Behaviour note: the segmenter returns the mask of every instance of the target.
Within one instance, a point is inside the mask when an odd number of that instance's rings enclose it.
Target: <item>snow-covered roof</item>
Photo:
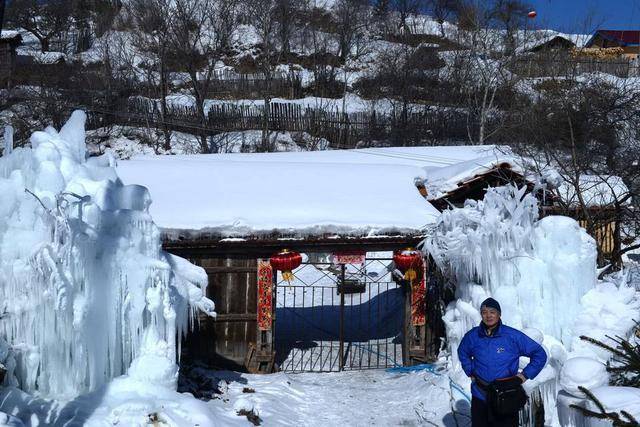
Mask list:
[[[118,164],[118,174],[125,183],[136,183],[148,187],[153,200],[150,210],[155,222],[167,232],[178,230],[204,231],[225,236],[250,236],[275,232],[307,235],[333,233],[348,235],[381,235],[393,233],[418,233],[437,219],[438,211],[421,196],[415,185],[416,180],[423,181],[440,168],[465,163],[473,175],[496,149],[492,146],[458,146],[453,147],[404,147],[281,153],[191,155],[179,156],[141,156]],[[462,170],[456,169],[455,179],[465,174]],[[481,162],[473,162],[477,158],[486,158]]]
[[[495,151],[484,156],[457,163],[434,170],[429,171],[425,184],[429,200],[438,199],[444,197],[449,193],[456,190],[461,185],[471,179],[489,172],[498,168],[507,168],[513,171],[524,175],[524,170],[514,157]]]
[[[595,43],[597,36],[599,36],[607,40],[616,42],[622,46],[636,46],[640,45],[640,30],[610,30],[600,29],[595,31],[593,35],[589,40],[586,45],[586,47],[591,47]]]
[[[617,203],[631,204],[628,188],[620,177],[616,176],[581,175],[579,181],[582,197],[586,206],[591,207],[605,206]],[[558,193],[562,200],[570,206],[575,206],[579,205],[579,198],[574,186],[565,181],[558,187]]]
[[[563,39],[578,48],[583,47],[589,38],[589,36],[584,34],[569,34],[558,32],[551,30],[541,30],[525,35],[521,35],[522,38],[520,46],[515,50],[520,53],[531,51],[548,43],[555,39]]]
[[[2,30],[0,33],[0,40],[9,39],[14,39],[18,37],[20,37],[20,33],[18,31],[12,30]]]
[[[54,64],[62,62],[65,62],[67,57],[65,53],[61,52],[44,52],[36,51],[29,49],[19,48],[17,51],[18,55],[29,57],[31,57],[35,63],[44,64]]]

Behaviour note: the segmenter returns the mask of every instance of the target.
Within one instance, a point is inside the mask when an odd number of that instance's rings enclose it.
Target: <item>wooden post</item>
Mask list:
[[[344,288],[340,293],[340,314],[339,337],[339,371],[342,371],[344,367],[344,317],[345,295]],[[341,264],[341,283],[344,287],[345,277],[345,264]]]
[[[403,363],[406,365],[412,365],[418,363],[424,363],[428,361],[427,346],[427,340],[426,297],[426,288],[428,269],[425,261],[423,258],[421,270],[418,273],[418,277],[411,283],[406,282],[404,295],[405,301],[405,312],[404,327],[405,335],[403,341]]]
[[[277,281],[277,271],[273,270],[268,260],[263,259],[259,259],[257,265],[257,278],[258,282],[257,291],[257,327],[256,345],[249,348],[245,361],[245,365],[248,371],[254,373],[271,373],[274,369],[275,351],[274,346],[275,304]]]
[[[402,290],[404,310],[402,336],[402,356],[403,366],[411,366],[410,349],[410,343],[412,338],[413,332],[411,325],[411,293],[408,282],[402,279],[399,283]]]

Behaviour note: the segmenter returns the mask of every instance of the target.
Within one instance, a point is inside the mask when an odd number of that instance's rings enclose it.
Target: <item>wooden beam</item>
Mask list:
[[[231,273],[255,273],[255,267],[247,267],[225,266],[216,266],[214,267],[203,267],[206,273],[210,274]]]
[[[194,258],[205,256],[210,257],[254,258],[267,257],[284,248],[301,252],[332,252],[352,250],[381,251],[391,251],[416,246],[423,240],[425,236],[395,236],[391,237],[363,238],[350,238],[346,237],[332,238],[287,239],[267,240],[258,239],[248,240],[217,240],[213,239],[167,240],[163,241],[163,249],[177,255]]]

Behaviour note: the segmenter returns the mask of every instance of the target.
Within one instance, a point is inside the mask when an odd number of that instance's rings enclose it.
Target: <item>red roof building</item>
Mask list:
[[[640,54],[640,30],[597,30],[588,42],[586,43],[585,47],[590,48],[622,48],[625,55],[634,58]]]

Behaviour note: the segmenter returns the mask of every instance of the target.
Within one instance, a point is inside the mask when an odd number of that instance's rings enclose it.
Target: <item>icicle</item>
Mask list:
[[[14,131],[12,126],[8,125],[6,125],[4,131],[4,148],[3,155],[6,156],[10,155],[12,153],[14,145],[13,136],[14,138]]]

